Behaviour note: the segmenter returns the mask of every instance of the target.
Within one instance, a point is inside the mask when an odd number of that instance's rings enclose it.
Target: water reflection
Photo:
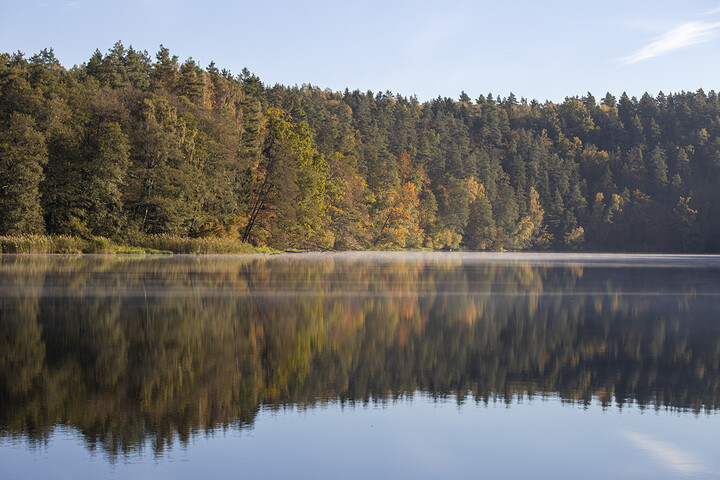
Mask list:
[[[351,403],[395,398],[421,391],[433,396],[489,403],[548,394],[588,405],[594,400],[606,407],[631,403],[646,407],[715,412],[720,406],[720,288],[720,260],[714,257],[607,257],[528,255],[348,254],[253,257],[0,257],[0,435],[21,436],[40,443],[60,424],[79,430],[90,448],[100,447],[111,454],[131,451],[149,440],[157,453],[175,439],[186,442],[194,432],[252,424],[260,408],[301,407],[329,401]]]

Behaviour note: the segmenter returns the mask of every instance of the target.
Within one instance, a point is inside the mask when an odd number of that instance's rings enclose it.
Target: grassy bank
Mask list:
[[[162,251],[166,251],[179,254],[238,254],[261,253],[276,253],[277,251],[268,248],[256,247],[233,239],[206,237],[207,238],[192,238],[163,235],[152,235],[142,237],[133,242],[133,246]]]
[[[29,254],[170,254],[174,253],[183,254],[229,254],[272,253],[270,249],[254,247],[234,240],[218,238],[186,238],[163,235],[153,236],[143,236],[135,239],[131,242],[121,244],[109,239],[101,237],[84,238],[69,236],[57,236],[27,235],[25,236],[0,236],[0,253]]]

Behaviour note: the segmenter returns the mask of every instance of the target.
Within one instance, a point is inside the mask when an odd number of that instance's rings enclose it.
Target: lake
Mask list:
[[[425,253],[339,253],[235,256],[0,256],[0,478],[450,478],[720,478],[720,256]]]

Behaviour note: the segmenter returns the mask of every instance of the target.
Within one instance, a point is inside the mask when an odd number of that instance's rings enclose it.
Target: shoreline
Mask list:
[[[197,238],[162,235],[145,235],[129,241],[120,242],[104,237],[92,237],[88,238],[60,235],[26,235],[24,236],[0,236],[0,254],[17,255],[195,255],[237,255],[270,254],[303,255],[375,253],[379,254],[394,253],[427,254],[448,253],[462,255],[481,255],[494,258],[520,254],[526,256],[540,256],[546,258],[556,255],[569,259],[575,257],[583,260],[589,257],[599,258],[615,256],[639,256],[646,257],[659,256],[716,257],[717,253],[696,252],[690,253],[667,251],[593,251],[573,250],[561,251],[539,250],[526,250],[480,251],[460,249],[456,250],[410,249],[377,250],[373,249],[361,250],[300,250],[289,248],[285,250],[279,250],[267,247],[257,247],[234,239],[214,237],[203,237]]]
[[[164,235],[155,235],[143,236],[133,240],[124,242],[119,242],[103,237],[95,237],[85,238],[73,236],[35,235],[26,235],[22,236],[0,236],[0,254],[72,254],[76,255],[89,254],[134,255],[140,254],[157,255],[190,254],[254,254],[281,253],[280,251],[263,247],[257,247],[231,239],[206,237],[202,238],[179,237]]]

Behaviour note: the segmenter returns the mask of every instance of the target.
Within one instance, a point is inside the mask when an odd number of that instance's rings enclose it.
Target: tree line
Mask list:
[[[85,64],[68,69],[61,66],[50,48],[27,58],[20,52],[0,56],[0,235],[44,234],[105,237],[125,241],[156,233],[193,237],[223,237],[260,246],[305,249],[382,249],[415,248],[487,250],[564,249],[624,251],[720,252],[720,99],[715,91],[616,97],[568,97],[561,103],[529,101],[511,94],[504,98],[488,93],[473,100],[463,91],[457,100],[439,97],[427,102],[389,92],[333,91],[312,86],[269,86],[245,68],[238,76],[211,63],[205,69],[191,59],[182,62],[162,46],[154,57],[118,42],[104,54],[97,50]]]

